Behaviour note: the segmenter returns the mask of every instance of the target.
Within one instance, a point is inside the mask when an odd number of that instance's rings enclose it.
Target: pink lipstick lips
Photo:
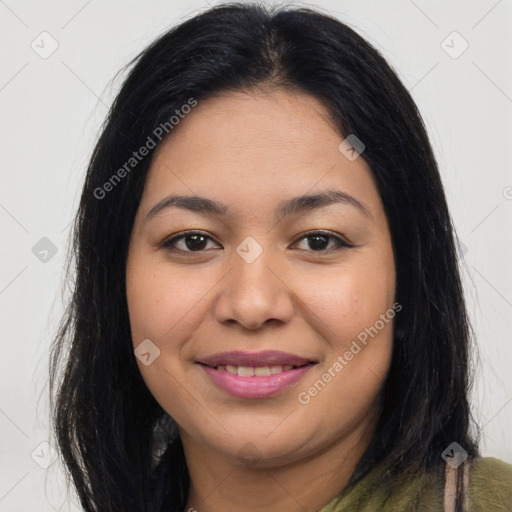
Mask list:
[[[269,350],[255,353],[238,351],[221,353],[203,358],[197,362],[216,385],[236,397],[245,398],[264,398],[275,394],[299,380],[316,362],[299,356],[278,351]]]

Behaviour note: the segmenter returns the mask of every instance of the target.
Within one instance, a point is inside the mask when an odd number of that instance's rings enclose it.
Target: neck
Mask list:
[[[181,433],[190,479],[190,491],[184,512],[233,512],[241,510],[249,512],[265,510],[276,512],[317,512],[346,487],[358,463],[373,435],[373,428],[366,423],[341,439],[306,458],[277,467],[263,461],[253,466],[242,464],[240,460],[213,451],[204,446],[200,446],[184,432]]]

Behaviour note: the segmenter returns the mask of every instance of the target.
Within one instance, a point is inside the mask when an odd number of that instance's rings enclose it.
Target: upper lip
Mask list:
[[[204,357],[196,362],[213,367],[221,365],[248,366],[255,367],[273,365],[286,365],[301,366],[310,363],[315,363],[317,362],[294,354],[271,350],[255,352],[236,351],[219,353]]]

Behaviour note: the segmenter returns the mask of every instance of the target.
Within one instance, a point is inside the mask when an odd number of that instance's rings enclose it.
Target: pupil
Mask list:
[[[188,235],[185,240],[186,242],[187,249],[191,250],[196,249],[197,249],[201,250],[203,247],[205,243],[205,237],[201,235]],[[193,242],[192,243],[188,243],[192,238]]]
[[[325,241],[327,241],[328,237],[324,235],[313,235],[309,236],[310,240],[313,240],[313,243],[310,242],[310,247],[313,249],[324,249]],[[319,245],[318,242],[319,240],[321,240]],[[324,243],[321,242],[323,241]]]

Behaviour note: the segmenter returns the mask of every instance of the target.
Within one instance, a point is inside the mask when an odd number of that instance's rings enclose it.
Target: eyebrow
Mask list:
[[[276,218],[281,218],[299,214],[308,211],[324,207],[333,204],[344,204],[352,206],[368,217],[372,217],[369,212],[362,203],[352,196],[339,190],[333,189],[329,189],[312,194],[307,194],[282,201],[276,209]],[[228,206],[222,203],[200,196],[186,196],[173,194],[166,197],[153,206],[146,216],[144,222],[146,222],[152,218],[158,213],[164,209],[174,207],[188,210],[210,216],[225,217],[231,216],[232,214]]]

